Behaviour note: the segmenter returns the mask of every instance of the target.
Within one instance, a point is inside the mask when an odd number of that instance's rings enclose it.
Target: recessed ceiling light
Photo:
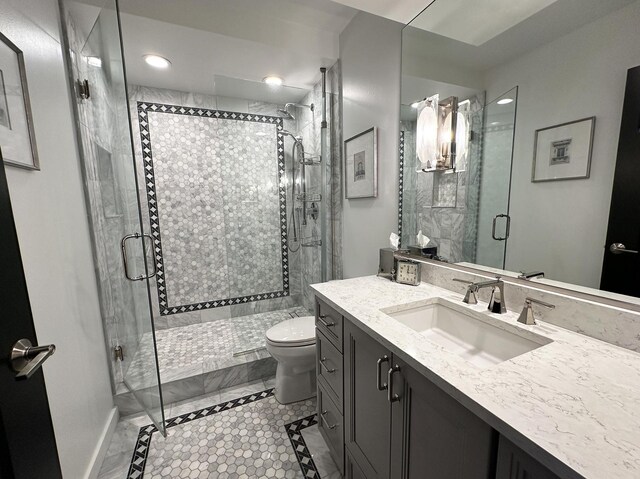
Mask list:
[[[282,85],[284,81],[281,77],[275,76],[268,76],[264,78],[263,77],[263,82],[269,85],[278,86]]]
[[[164,69],[168,68],[172,64],[169,60],[161,56],[153,54],[148,54],[143,57],[146,63],[151,66],[155,68]]]
[[[508,104],[514,101],[512,98],[504,98],[502,99],[497,101],[497,104],[502,105]]]
[[[99,69],[102,65],[102,61],[100,57],[94,56],[88,56],[87,59],[87,63],[91,66],[98,67]]]

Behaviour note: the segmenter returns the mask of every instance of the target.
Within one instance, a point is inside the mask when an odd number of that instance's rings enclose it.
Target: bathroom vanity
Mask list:
[[[520,304],[504,315],[488,313],[485,301],[473,306],[462,303],[460,294],[424,283],[416,287],[400,285],[378,277],[364,277],[315,285],[316,301],[318,396],[319,427],[335,459],[347,478],[478,478],[517,479],[638,477],[640,473],[640,355],[540,321],[531,327],[517,323]]]

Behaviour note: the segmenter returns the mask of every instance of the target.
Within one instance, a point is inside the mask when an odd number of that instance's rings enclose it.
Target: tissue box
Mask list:
[[[413,246],[409,246],[409,253],[411,254],[425,256],[437,256],[437,246],[432,245],[423,248],[419,246],[415,245]]]

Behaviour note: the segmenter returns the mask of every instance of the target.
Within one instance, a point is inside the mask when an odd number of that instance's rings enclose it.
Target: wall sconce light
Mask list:
[[[430,172],[437,171],[464,171],[466,167],[466,158],[468,149],[469,133],[469,126],[467,116],[470,112],[470,100],[459,102],[457,97],[453,96],[439,101],[439,95],[435,95],[416,103],[418,112],[416,131],[416,151],[419,161],[418,171]]]

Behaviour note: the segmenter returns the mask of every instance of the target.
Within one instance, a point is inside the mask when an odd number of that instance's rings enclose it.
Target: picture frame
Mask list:
[[[346,199],[370,198],[377,197],[378,164],[377,157],[377,127],[372,127],[344,141],[344,147],[345,157],[344,161],[345,193]]]
[[[596,118],[593,116],[536,130],[534,140],[534,152],[531,181],[534,183],[565,180],[586,179],[590,177],[591,162]]]
[[[0,32],[0,148],[2,149],[5,165],[34,170],[40,170],[27,82],[26,71],[23,52],[4,35]]]

